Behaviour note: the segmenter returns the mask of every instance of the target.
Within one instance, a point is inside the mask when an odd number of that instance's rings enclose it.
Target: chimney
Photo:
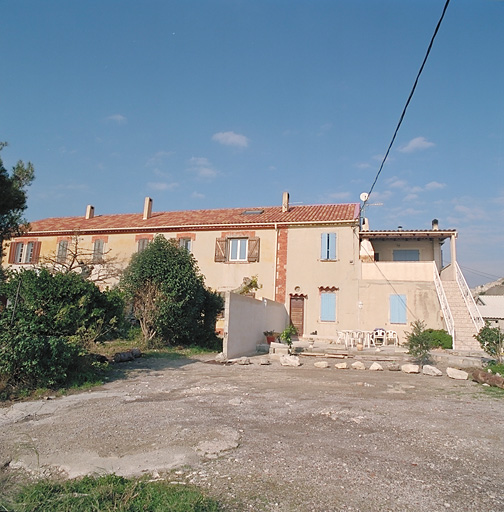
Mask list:
[[[284,193],[283,191],[282,202],[282,213],[288,212],[289,210],[289,193],[285,191]]]
[[[94,216],[94,206],[90,205],[87,205],[86,210],[85,219],[92,219]]]
[[[432,230],[439,230],[439,223],[438,219],[433,219],[432,222]]]
[[[151,218],[152,214],[152,200],[150,197],[146,197],[144,202],[143,219],[144,220]]]
[[[364,217],[362,219],[361,231],[369,231],[369,222],[368,218]]]

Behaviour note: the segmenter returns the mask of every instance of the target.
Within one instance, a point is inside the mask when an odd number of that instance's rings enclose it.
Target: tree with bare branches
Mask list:
[[[119,279],[123,270],[116,257],[110,256],[110,250],[97,254],[93,250],[83,247],[83,239],[79,232],[75,232],[67,243],[63,246],[64,250],[59,249],[41,258],[41,266],[48,269],[51,273],[64,273],[75,272],[79,274],[84,278],[100,286]]]

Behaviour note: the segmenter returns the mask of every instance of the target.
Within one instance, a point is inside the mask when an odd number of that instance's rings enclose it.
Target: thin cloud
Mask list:
[[[442,189],[446,187],[446,185],[445,183],[441,183],[434,181],[430,182],[425,185],[425,190],[435,190]]]
[[[107,117],[106,120],[109,121],[114,122],[119,125],[126,124],[127,122],[127,118],[124,116],[120,114],[115,114]]]
[[[339,200],[343,200],[347,199],[351,196],[350,192],[336,192],[328,195],[331,199]]]
[[[367,163],[358,163],[354,165],[354,166],[359,169],[363,169],[362,170],[371,168],[371,165]]]
[[[203,157],[192,157],[189,161],[189,171],[195,174],[200,178],[205,179],[213,179],[218,176],[219,172],[215,169],[207,158]]]
[[[230,146],[245,148],[248,147],[249,140],[246,136],[236,133],[232,131],[226,132],[220,132],[216,133],[212,136],[212,140],[213,140],[223,145]]]
[[[146,167],[152,167],[159,166],[165,159],[174,154],[174,152],[162,151],[158,151],[158,152],[148,159],[146,163]]]
[[[148,182],[147,184],[148,188],[159,191],[173,190],[179,186],[179,184],[175,182],[171,183],[161,182]]]
[[[194,191],[191,195],[192,198],[198,199],[202,199],[206,197],[205,195],[196,191]]]
[[[425,137],[416,137],[408,142],[407,144],[399,148],[398,151],[404,153],[410,153],[427,149],[436,145],[432,142],[428,141]]]

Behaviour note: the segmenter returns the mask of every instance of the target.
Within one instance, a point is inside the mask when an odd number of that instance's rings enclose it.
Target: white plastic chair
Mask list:
[[[396,332],[392,330],[389,330],[386,332],[385,343],[383,344],[388,345],[390,341],[392,342],[394,346],[397,346],[398,344],[398,336]]]

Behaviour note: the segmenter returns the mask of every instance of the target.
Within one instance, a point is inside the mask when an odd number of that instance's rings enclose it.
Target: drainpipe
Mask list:
[[[273,271],[274,269],[273,284],[273,300],[277,301],[276,300],[276,291],[277,273],[277,269],[278,261],[277,263],[278,249],[278,243],[279,233],[278,224],[276,223],[274,224],[275,234],[275,241],[274,260],[274,264]]]

